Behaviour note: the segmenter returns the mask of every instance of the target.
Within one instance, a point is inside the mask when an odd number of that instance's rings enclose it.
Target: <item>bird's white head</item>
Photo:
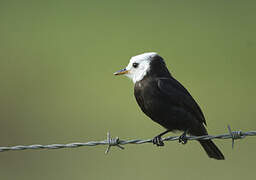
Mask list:
[[[145,53],[135,56],[134,56],[131,58],[129,63],[125,69],[121,69],[121,70],[114,73],[116,75],[121,75],[123,74],[130,78],[135,83],[143,79],[144,77],[150,69],[150,63],[153,58],[158,54],[154,52],[147,52],[149,53]]]

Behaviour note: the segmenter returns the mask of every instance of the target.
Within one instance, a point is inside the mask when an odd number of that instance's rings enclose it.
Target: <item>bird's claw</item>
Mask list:
[[[164,146],[164,143],[161,137],[162,136],[157,136],[155,137],[154,137],[152,141],[154,145],[159,146]]]
[[[186,132],[184,132],[179,138],[179,143],[186,144],[188,140],[186,136]]]

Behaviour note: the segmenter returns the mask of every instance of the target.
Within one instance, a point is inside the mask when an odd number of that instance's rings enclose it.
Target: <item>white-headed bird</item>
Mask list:
[[[164,146],[161,136],[169,132],[178,130],[185,132],[179,137],[180,142],[186,143],[186,133],[196,136],[208,135],[205,127],[206,123],[203,113],[199,106],[190,94],[171,74],[167,68],[163,58],[156,53],[152,52],[138,55],[131,58],[127,67],[114,73],[116,75],[121,75],[123,74],[130,78],[134,83],[134,93],[136,100],[142,111],[154,121],[158,123],[167,130],[153,138],[153,143],[159,146]],[[210,140],[198,140],[210,158],[214,158],[219,160],[223,160],[224,156],[215,144]]]

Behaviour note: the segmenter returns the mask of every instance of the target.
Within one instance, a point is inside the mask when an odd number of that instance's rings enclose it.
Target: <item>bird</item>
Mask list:
[[[131,57],[129,62],[126,68],[120,70],[114,73],[114,75],[125,75],[133,81],[134,85],[134,96],[141,110],[155,122],[165,128],[165,131],[154,137],[152,143],[158,146],[164,146],[162,136],[169,132],[174,132],[179,131],[183,132],[181,136],[179,136],[179,142],[186,144],[187,140],[185,135],[189,134],[195,136],[199,136],[208,135],[206,128],[206,122],[205,117],[200,107],[185,87],[177,80],[173,76],[168,69],[164,60],[161,56],[154,52],[148,52]],[[217,146],[210,140],[198,140],[201,145],[209,157],[218,160],[225,160],[224,156]]]

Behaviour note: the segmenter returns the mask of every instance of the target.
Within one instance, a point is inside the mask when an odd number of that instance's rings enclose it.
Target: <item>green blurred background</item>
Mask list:
[[[207,119],[209,134],[227,133],[227,123],[237,130],[255,130],[255,91],[256,23],[256,1],[179,1],[111,1],[55,1],[45,0],[43,1],[0,1],[0,117],[0,146],[81,142],[105,139],[107,130],[123,139],[134,138],[151,138],[163,130],[160,126],[152,122],[140,111],[133,96],[133,83],[125,77],[113,77],[113,72],[126,66],[131,56],[153,50],[164,57],[169,68],[175,77],[186,86],[201,106]],[[231,140],[215,140],[216,144],[221,148],[226,158],[225,162],[209,159],[197,142],[190,142],[184,146],[174,142],[168,142],[164,148],[155,147],[150,144],[138,145],[127,145],[124,151],[113,147],[109,156],[104,154],[105,146],[52,150],[32,150],[0,153],[0,167],[1,179],[68,179],[159,179],[254,179],[255,175],[255,138],[249,137],[244,140],[235,142],[235,150],[231,150]]]

